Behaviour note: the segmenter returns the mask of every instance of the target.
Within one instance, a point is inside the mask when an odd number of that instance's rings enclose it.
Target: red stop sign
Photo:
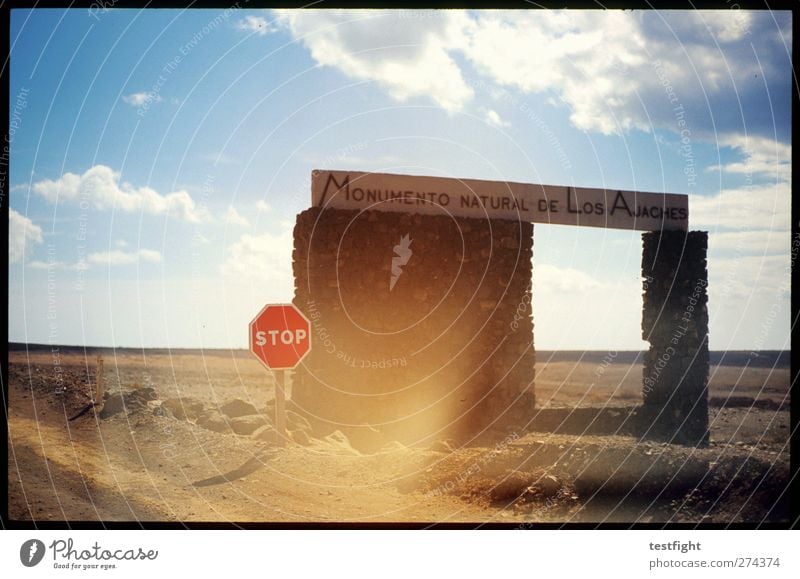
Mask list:
[[[271,304],[265,306],[249,324],[249,340],[251,352],[266,366],[271,369],[290,369],[295,367],[307,354],[311,349],[310,328],[310,322],[293,304]]]

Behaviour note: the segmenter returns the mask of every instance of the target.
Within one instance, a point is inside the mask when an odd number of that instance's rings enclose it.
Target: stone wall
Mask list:
[[[298,215],[294,233],[295,304],[312,322],[313,349],[293,375],[292,402],[323,431],[369,426],[408,443],[443,437],[469,438],[491,428],[522,429],[533,414],[534,353],[531,308],[531,264],[534,225],[525,222],[457,218],[394,212],[326,210],[314,207]]]
[[[707,286],[708,278],[706,261],[708,233],[704,232],[663,231],[643,234],[642,272],[644,288],[642,335],[651,345],[646,355],[643,372],[643,412],[647,422],[646,437],[689,445],[705,445],[708,441],[708,395],[707,388],[709,368],[708,336]]]

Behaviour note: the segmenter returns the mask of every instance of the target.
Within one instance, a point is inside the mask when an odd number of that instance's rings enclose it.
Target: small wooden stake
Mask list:
[[[276,375],[275,386],[275,425],[278,441],[278,446],[284,447],[286,443],[286,424],[285,401],[285,370],[277,370],[275,374]]]
[[[104,387],[104,362],[102,356],[97,356],[96,364],[95,387],[95,405],[99,404],[103,401]]]

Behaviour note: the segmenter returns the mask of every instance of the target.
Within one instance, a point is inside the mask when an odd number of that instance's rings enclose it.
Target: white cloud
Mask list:
[[[120,183],[120,174],[105,165],[95,165],[81,175],[66,173],[56,180],[44,179],[33,184],[32,190],[52,203],[63,201],[81,202],[85,200],[97,209],[115,209],[128,212],[138,211],[154,215],[170,215],[186,221],[197,223],[208,219],[207,213],[203,208],[198,208],[189,194],[184,189],[163,195],[148,186],[136,187],[126,182]]]
[[[30,245],[34,243],[40,243],[43,241],[41,228],[33,223],[30,219],[24,216],[12,209],[9,209],[9,263],[13,264],[23,261],[29,250]]]
[[[196,247],[197,247],[209,244],[211,240],[202,234],[197,232],[193,236],[191,240],[191,244]]]
[[[757,231],[771,231],[774,235],[789,231],[791,215],[791,146],[772,139],[740,135],[730,135],[719,138],[720,146],[733,148],[743,155],[743,159],[715,168],[725,173],[744,175],[752,182],[758,180],[757,184],[722,190],[719,194],[711,196],[693,196],[690,201],[690,218],[692,226],[710,230],[714,238],[719,230],[740,231],[747,228],[753,235]],[[721,237],[735,248],[739,242],[745,242],[741,234],[737,240],[729,235]],[[752,236],[745,243],[753,246],[755,240]],[[712,244],[721,242],[712,240]]]
[[[229,206],[225,216],[225,222],[231,225],[236,225],[240,226],[249,227],[250,224],[248,220],[241,215],[233,206]]]
[[[753,22],[753,13],[741,10],[730,10],[731,13],[722,18],[718,18],[719,11],[710,13],[702,11],[686,11],[684,17],[688,20],[705,27],[718,42],[725,43],[734,42],[743,39],[749,32]]]
[[[103,252],[97,252],[89,254],[88,258],[88,262],[93,264],[110,265],[125,265],[135,263],[140,261],[145,262],[157,263],[162,261],[162,257],[159,251],[147,249],[140,249],[133,252],[127,252],[120,250],[115,250]]]
[[[108,266],[127,265],[139,262],[157,263],[162,261],[162,257],[159,251],[147,249],[140,249],[135,251],[127,252],[120,249],[108,251],[90,253],[85,259],[74,263],[70,263],[61,261],[32,261],[28,263],[28,267],[38,270],[87,270],[93,265],[103,265]]]
[[[485,119],[487,123],[493,126],[500,128],[505,128],[510,127],[510,123],[504,121],[496,111],[489,109],[485,115]]]
[[[123,96],[122,99],[125,103],[135,107],[140,107],[146,104],[150,104],[163,101],[163,99],[157,94],[150,92],[139,92]]]
[[[736,149],[744,156],[743,160],[722,166],[724,172],[771,178],[780,182],[789,182],[791,174],[791,145],[770,138],[751,135],[736,134],[719,138],[719,145]]]
[[[759,296],[779,296],[784,293],[788,294],[790,279],[790,258],[780,255],[752,255],[715,259],[709,270],[709,296],[714,299],[713,307],[722,311],[738,311],[745,305],[737,302],[742,298],[751,298]]]
[[[732,148],[743,158],[714,168],[724,173],[745,176],[750,184],[732,189],[726,189],[711,197],[693,196],[690,201],[690,219],[692,227],[709,230],[709,312],[712,322],[712,344],[717,348],[763,348],[765,340],[772,344],[777,336],[788,335],[789,307],[791,228],[791,145],[760,137],[728,134],[719,139],[720,146]]]
[[[227,248],[227,257],[222,267],[222,272],[225,277],[232,280],[249,280],[266,283],[271,286],[277,286],[293,288],[292,260],[293,240],[291,227],[284,227],[282,231],[276,235],[271,233],[265,233],[258,235],[252,235],[246,234]]]
[[[642,303],[638,264],[627,268],[626,272],[618,276],[618,281],[607,281],[597,278],[594,273],[588,273],[568,266],[534,263],[533,270],[532,304],[535,328],[534,334],[541,349],[571,349],[575,348],[600,349],[610,348],[635,349],[640,342],[641,309]]]
[[[579,129],[615,135],[631,129],[650,131],[655,126],[677,130],[673,97],[688,110],[702,111],[741,96],[762,80],[760,64],[768,75],[774,72],[768,58],[757,61],[749,47],[749,29],[758,23],[767,43],[779,38],[784,18],[740,11],[645,12],[552,10],[532,11],[358,11],[310,10],[302,11],[277,11],[277,21],[308,48],[316,63],[336,68],[351,78],[374,81],[394,99],[402,102],[412,97],[427,97],[449,112],[465,110],[474,94],[459,63],[465,58],[486,80],[490,94],[498,85],[529,93],[543,93],[551,102],[568,106],[572,123]],[[716,130],[711,125],[693,129],[694,134]]]
[[[787,347],[790,330],[790,261],[787,255],[762,256],[758,255],[746,256],[739,256],[709,260],[709,313],[711,326],[710,337],[712,349],[753,349]]]
[[[531,93],[553,93],[572,110],[570,118],[576,128],[610,134],[617,134],[630,129],[651,130],[653,122],[674,127],[675,121],[665,89],[667,83],[685,104],[699,89],[714,92],[729,84],[728,68],[723,55],[707,40],[703,42],[671,38],[664,34],[670,23],[658,23],[658,15],[615,11],[540,11],[511,14],[503,11],[480,13],[462,49],[479,71],[497,83]],[[724,23],[731,15],[715,14],[714,21]],[[702,22],[695,22],[694,30],[706,28]],[[703,87],[698,86],[694,68],[703,82]]]
[[[32,261],[27,264],[30,268],[38,270],[71,270],[69,271],[85,270],[89,269],[89,265],[85,261],[74,263],[68,263],[60,261],[54,261],[46,262],[36,260],[38,261]]]
[[[765,230],[788,230],[790,226],[791,204],[788,184],[780,184],[724,190],[717,195],[709,196],[692,196],[690,200],[690,223],[692,227],[711,231],[752,229]]]
[[[558,294],[573,293],[579,295],[588,292],[595,292],[607,286],[590,275],[582,271],[572,268],[556,266],[548,264],[534,264],[534,288],[538,293],[543,292]]]
[[[343,11],[339,10],[276,10],[278,23],[290,30],[291,34],[308,48],[312,56],[319,64],[336,68],[351,78],[374,81],[397,101],[404,102],[413,97],[428,97],[447,111],[460,111],[473,96],[473,91],[466,83],[458,65],[449,53],[449,49],[461,42],[460,37],[470,20],[462,13],[450,10],[400,13],[380,10]],[[403,14],[409,15],[410,21],[402,22]]]
[[[256,205],[257,210],[264,212],[268,212],[272,210],[272,208],[270,204],[262,200],[257,200]]]
[[[716,255],[788,255],[791,243],[791,236],[788,230],[759,230],[737,231],[726,231],[714,232],[709,235],[709,253]]]
[[[253,33],[262,36],[274,31],[274,30],[266,19],[258,16],[249,15],[244,18],[237,21],[236,26],[239,30]]]

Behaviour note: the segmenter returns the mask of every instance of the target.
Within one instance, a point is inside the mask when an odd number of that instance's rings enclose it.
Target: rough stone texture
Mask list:
[[[267,424],[259,428],[252,433],[251,437],[256,440],[272,443],[277,442],[278,438],[277,432],[271,424]]]
[[[239,435],[250,435],[260,428],[270,423],[268,419],[259,415],[247,415],[230,419],[228,422],[233,432]]]
[[[286,420],[288,427],[293,430],[302,430],[310,435],[314,430],[307,419],[298,413],[291,410],[286,410]]]
[[[255,415],[259,413],[258,409],[252,404],[246,401],[239,399],[234,399],[221,406],[218,410],[230,418],[235,418],[245,416]]]
[[[376,429],[366,426],[348,429],[345,433],[352,447],[363,454],[373,454],[380,451],[389,441],[383,436],[381,432]]]
[[[103,407],[99,415],[101,418],[106,419],[120,413],[132,414],[148,407],[148,402],[153,401],[158,399],[158,395],[154,388],[150,387],[138,388],[131,391],[115,392],[106,392],[104,395],[104,402]]]
[[[708,443],[708,376],[709,370],[707,288],[707,232],[692,232],[666,231],[643,234],[642,274],[644,279],[643,338],[651,343],[645,356],[643,383],[644,412],[651,425],[644,435],[651,438],[689,445],[704,445]]]
[[[308,446],[311,442],[309,436],[304,430],[298,429],[296,430],[292,430],[288,432],[289,438],[295,443],[302,446]]]
[[[368,425],[403,441],[446,436],[472,436],[491,426],[523,428],[533,412],[534,354],[530,295],[533,228],[531,223],[502,220],[485,220],[371,211],[364,212],[311,208],[299,214],[294,233],[295,303],[312,322],[313,349],[293,375],[293,402],[322,433]],[[410,258],[393,269],[395,248],[407,234],[410,239]]]
[[[207,409],[197,418],[197,424],[202,427],[215,432],[224,433],[230,433],[231,431],[230,427],[224,415],[222,415],[217,409]]]
[[[205,409],[203,402],[195,398],[188,397],[169,398],[163,402],[163,406],[167,408],[178,420],[196,420]]]

